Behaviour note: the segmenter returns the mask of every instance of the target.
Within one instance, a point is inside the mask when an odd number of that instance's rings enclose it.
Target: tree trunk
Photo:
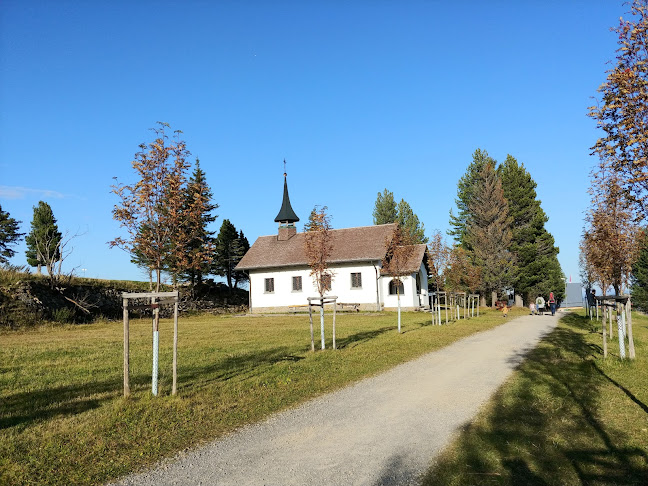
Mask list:
[[[325,348],[325,344],[324,323],[324,309],[323,296],[320,301],[321,305],[320,310],[320,314],[321,334],[321,349],[324,350]]]
[[[606,319],[607,317],[605,313],[605,307],[603,310],[602,328],[603,344],[603,354],[605,359],[607,356],[607,341],[606,324],[607,320]]]
[[[313,324],[312,309],[312,305],[310,301],[309,302],[309,313],[310,327],[311,347],[311,351],[314,352],[314,333]]]
[[[400,285],[399,281],[397,288],[397,292],[398,312],[398,333],[401,333],[401,305],[399,289]]]

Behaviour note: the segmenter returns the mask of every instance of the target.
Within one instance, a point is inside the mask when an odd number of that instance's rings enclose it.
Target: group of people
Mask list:
[[[546,304],[545,299],[541,295],[536,298],[535,302],[531,302],[529,306],[532,315],[538,315],[544,311]],[[549,301],[548,301],[552,316],[554,316],[556,311],[556,302],[553,291],[549,293]],[[501,309],[503,317],[507,317],[509,308],[505,303]]]
[[[531,303],[529,307],[530,307],[531,315],[539,314],[544,311],[546,303],[542,296],[538,296],[535,301]],[[555,314],[556,308],[556,301],[553,292],[550,292],[549,299],[549,304],[552,316],[556,315]]]

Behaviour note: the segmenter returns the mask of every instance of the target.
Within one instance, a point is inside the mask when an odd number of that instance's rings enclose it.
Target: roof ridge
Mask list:
[[[361,229],[368,228],[380,228],[388,226],[393,226],[398,224],[396,223],[385,223],[387,224],[375,225],[369,225],[353,227],[343,228],[332,228],[328,231],[334,232],[332,231],[344,231]],[[265,235],[259,236],[259,238],[270,237],[277,237],[276,232],[275,234]],[[308,233],[304,231],[295,233],[298,235],[302,235]]]

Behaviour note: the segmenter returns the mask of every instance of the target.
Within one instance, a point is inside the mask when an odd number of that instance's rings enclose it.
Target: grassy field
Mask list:
[[[424,485],[648,485],[648,317],[633,314],[634,330],[637,358],[634,362],[618,360],[618,339],[610,342],[608,359],[602,359],[602,339],[598,324],[581,315],[571,314],[561,320],[559,327],[536,349],[472,424],[466,427],[425,478]]]
[[[488,329],[504,322],[499,312],[486,312],[480,317],[443,326],[431,326],[428,313],[403,314],[403,334],[396,333],[396,314],[337,314],[337,350],[311,352],[307,315],[264,317],[193,317],[180,319],[178,396],[171,396],[172,321],[161,322],[160,397],[150,396],[151,350],[151,324],[149,320],[131,322],[131,399],[122,398],[122,325],[118,321],[65,327],[49,327],[0,333],[0,484],[99,484],[155,462],[194,445],[221,436],[241,426],[426,353],[475,332]],[[328,348],[331,340],[331,318],[327,314]]]

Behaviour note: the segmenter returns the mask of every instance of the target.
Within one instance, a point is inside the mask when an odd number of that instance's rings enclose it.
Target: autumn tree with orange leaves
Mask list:
[[[618,176],[619,189],[633,204],[640,217],[646,219],[648,207],[648,0],[634,0],[631,5],[631,16],[629,20],[620,19],[619,27],[611,29],[618,34],[618,45],[616,63],[612,69],[607,72],[607,79],[599,88],[602,98],[598,104],[589,108],[589,116],[596,120],[598,127],[603,130],[604,136],[599,138],[592,149],[608,165],[610,170]]]
[[[319,295],[320,301],[320,316],[322,349],[325,349],[324,332],[324,294],[331,289],[333,274],[329,267],[329,260],[333,249],[330,220],[326,206],[322,207],[315,206],[310,215],[305,230],[304,250],[306,255],[308,264],[311,269],[310,275],[313,277],[313,281]],[[310,323],[311,341],[311,348],[314,352],[313,324],[311,317]]]
[[[162,271],[169,271],[176,281],[182,271],[193,268],[197,265],[192,259],[196,256],[195,252],[186,251],[192,239],[197,236],[195,231],[187,231],[188,227],[187,222],[196,219],[196,214],[205,201],[204,197],[195,198],[193,203],[187,206],[186,191],[186,176],[189,166],[187,159],[189,152],[184,141],[180,139],[180,130],[175,132],[171,142],[165,131],[171,127],[166,123],[158,122],[158,127],[153,129],[156,138],[148,144],[140,144],[140,151],[136,153],[132,166],[139,180],[133,184],[117,184],[112,186],[112,192],[118,196],[120,202],[114,206],[113,217],[126,230],[127,236],[120,236],[108,243],[112,247],[119,247],[129,252],[133,258],[149,267],[156,274],[156,292],[160,289]],[[204,259],[201,253],[197,258]]]
[[[382,272],[391,276],[395,285],[397,294],[398,310],[398,332],[401,333],[401,303],[400,299],[401,289],[403,287],[402,278],[410,274],[410,269],[408,264],[416,247],[412,243],[411,234],[406,230],[397,225],[393,233],[388,238],[386,242],[387,250],[382,262]]]
[[[434,282],[435,288],[437,292],[441,289],[443,283],[444,275],[448,262],[450,250],[440,231],[436,230],[433,234],[427,246],[427,260],[430,271],[430,277]]]
[[[592,199],[591,207],[585,218],[585,225],[580,246],[585,271],[592,275],[605,294],[608,287],[613,287],[615,294],[620,295],[628,283],[638,252],[638,238],[640,233],[632,203],[626,198],[619,175],[610,170],[606,162],[602,161],[597,170],[592,172],[590,192]]]
[[[448,262],[444,272],[444,277],[446,284],[450,290],[457,291],[464,291],[468,290],[471,293],[475,293],[479,288],[481,284],[481,272],[478,266],[473,264],[469,253],[466,249],[456,244],[449,252],[448,257]]]

